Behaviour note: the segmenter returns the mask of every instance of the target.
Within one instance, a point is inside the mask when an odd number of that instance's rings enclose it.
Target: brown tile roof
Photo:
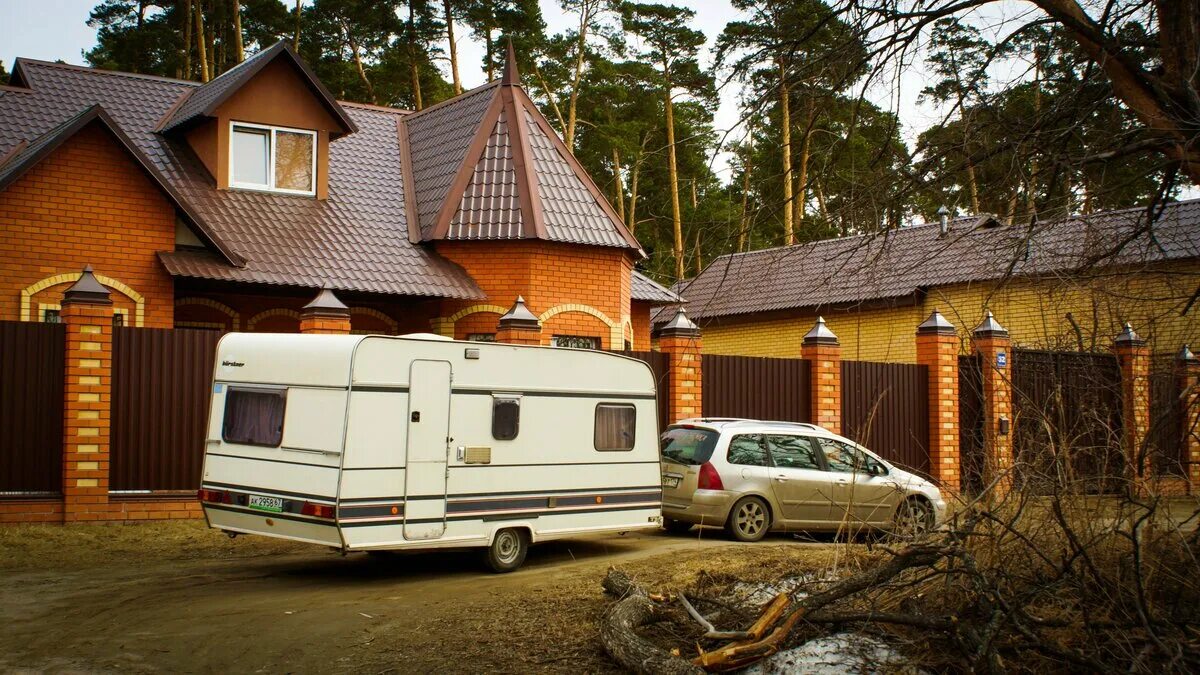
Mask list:
[[[17,88],[0,89],[0,156],[66,122],[83,109],[99,103],[194,214],[199,235],[208,230],[243,260],[222,261],[217,255],[183,251],[163,255],[173,273],[204,278],[319,288],[324,281],[336,290],[459,298],[482,298],[482,292],[463,270],[426,249],[409,243],[397,133],[399,111],[389,112],[375,107],[343,106],[359,130],[330,143],[329,200],[274,194],[215,189],[214,180],[185,142],[155,132],[156,126],[182,95],[198,87],[195,83],[20,59],[13,68]]]
[[[648,302],[655,304],[673,304],[683,301],[679,295],[635,270],[632,274],[631,296],[633,300]]]
[[[947,236],[939,238],[939,226],[930,224],[892,230],[880,235],[850,237],[718,257],[700,275],[675,287],[686,298],[691,316],[704,319],[790,309],[813,308],[906,297],[926,288],[967,282],[1001,279],[1011,272],[1013,276],[1035,277],[1070,272],[1099,254],[1110,251],[1145,222],[1146,209],[1129,209],[1025,225],[1001,226],[992,218],[961,218],[953,221]],[[1119,254],[1100,261],[1103,266],[1139,264],[1200,257],[1200,199],[1167,205],[1152,227],[1153,237],[1143,233],[1127,244]]]
[[[270,47],[255,54],[207,83],[192,89],[162,126],[162,131],[169,131],[193,124],[204,117],[213,115],[217,108],[264,67],[277,58],[285,58],[298,70],[313,92],[333,117],[341,122],[345,133],[352,133],[357,129],[352,120],[302,59],[298,57],[286,41],[280,40]]]
[[[447,239],[513,239],[522,237],[524,226],[518,194],[517,175],[513,160],[513,152],[505,114],[502,109],[474,170],[447,232]]]

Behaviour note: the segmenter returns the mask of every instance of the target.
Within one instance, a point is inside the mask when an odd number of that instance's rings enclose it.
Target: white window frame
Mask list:
[[[315,196],[318,178],[317,173],[318,133],[313,130],[258,124],[231,120],[229,130],[229,183],[231,188],[256,191],[309,196]],[[312,174],[312,190],[295,190],[275,187],[276,135],[281,132],[306,134],[312,137],[313,146],[311,176]],[[235,164],[233,137],[237,127],[249,129],[265,130],[269,132],[269,142],[267,176],[267,184],[247,183],[234,181],[234,162]]]

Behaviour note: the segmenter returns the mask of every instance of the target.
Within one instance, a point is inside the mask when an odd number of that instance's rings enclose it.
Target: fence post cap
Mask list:
[[[838,337],[826,326],[826,322],[822,316],[818,316],[816,323],[803,337],[802,345],[839,345]]]
[[[686,314],[685,308],[681,305],[676,308],[676,312],[672,319],[666,324],[661,327],[658,332],[658,337],[698,337],[701,332],[699,328]]]
[[[1136,333],[1129,322],[1125,322],[1122,332],[1114,339],[1114,344],[1121,347],[1128,346],[1145,346],[1147,342]]]
[[[1009,337],[1009,332],[1001,325],[996,320],[992,312],[987,310],[983,321],[973,330],[973,334],[976,338]]]
[[[327,283],[323,283],[319,292],[316,297],[302,308],[303,313],[322,314],[336,314],[340,315],[347,314],[349,309],[336,295],[329,287]]]
[[[110,305],[112,304],[109,290],[96,279],[91,264],[85,266],[78,280],[69,288],[65,291],[62,302],[66,304],[76,303]]]
[[[935,308],[929,317],[917,327],[917,331],[918,335],[934,334],[939,335],[955,335],[955,327]]]
[[[1200,361],[1191,350],[1189,344],[1184,344],[1177,355],[1177,360],[1186,364],[1195,364],[1200,363]]]
[[[502,316],[499,320],[498,325],[500,329],[531,329],[536,330],[540,329],[540,323],[537,317],[528,309],[522,296],[519,294],[514,304],[507,313]]]

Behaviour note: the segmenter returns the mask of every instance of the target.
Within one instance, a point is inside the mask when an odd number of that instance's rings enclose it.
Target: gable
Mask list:
[[[340,130],[341,125],[313,94],[294,66],[282,59],[276,59],[266,65],[246,83],[241,86],[215,109],[217,118],[263,124],[316,130],[335,131]]]

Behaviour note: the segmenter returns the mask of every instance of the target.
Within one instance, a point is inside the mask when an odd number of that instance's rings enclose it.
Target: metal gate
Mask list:
[[[110,489],[114,491],[195,490],[199,487],[216,345],[222,333],[211,330],[127,328],[114,328],[113,353]]]
[[[707,417],[737,417],[766,420],[811,422],[810,391],[810,366],[806,360],[739,356],[702,355],[702,416]]]
[[[984,458],[984,424],[982,362],[980,354],[958,356],[960,470],[961,488],[965,494],[975,495],[983,490]]]
[[[64,355],[65,325],[27,322],[0,322],[0,497],[51,495],[61,492],[62,468]]]
[[[1126,469],[1121,443],[1122,437],[1120,368],[1115,355],[1014,349],[1012,372],[1014,418],[1014,452],[1017,463],[1016,477],[1021,484],[1040,493],[1070,484],[1073,489],[1091,492],[1109,492],[1119,489]]]
[[[1150,458],[1149,465],[1155,475],[1186,476],[1187,460],[1184,451],[1185,447],[1186,402],[1182,397],[1180,374],[1174,370],[1175,360],[1171,359],[1154,364],[1150,377],[1150,425],[1148,433],[1148,451]]]
[[[842,433],[887,459],[909,469],[928,474],[929,458],[928,367],[924,365],[851,361],[843,361],[841,365],[842,409]]]

